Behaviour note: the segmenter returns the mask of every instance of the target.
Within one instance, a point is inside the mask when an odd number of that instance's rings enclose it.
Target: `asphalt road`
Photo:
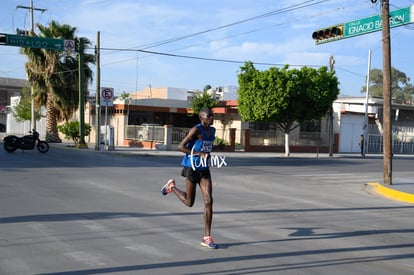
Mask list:
[[[171,177],[176,177],[179,187],[183,187],[183,180],[180,176],[179,157],[148,156],[100,153],[53,147],[45,154],[34,151],[7,153],[0,149],[0,274],[230,274],[414,274],[414,234],[413,205],[386,199],[366,191],[365,183],[382,180],[382,158],[314,158],[238,157],[234,154],[226,157],[227,167],[212,169],[214,184],[214,208],[213,237],[220,246],[216,251],[199,246],[203,231],[203,207],[200,192],[193,208],[184,207],[172,193],[164,197],[160,193],[161,186]],[[412,158],[393,159],[395,178],[413,179]]]

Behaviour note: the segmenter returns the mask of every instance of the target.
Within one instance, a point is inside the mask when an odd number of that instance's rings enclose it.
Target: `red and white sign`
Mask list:
[[[114,90],[113,88],[107,88],[103,87],[105,88],[101,88],[101,105],[108,106],[113,106]]]
[[[64,40],[64,47],[65,51],[73,52],[75,49],[75,41],[73,40]]]

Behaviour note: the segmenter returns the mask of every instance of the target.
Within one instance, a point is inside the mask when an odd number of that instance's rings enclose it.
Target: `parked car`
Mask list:
[[[160,129],[163,130],[160,124],[146,123],[144,123],[139,126],[142,126],[138,128],[138,138],[140,141],[147,140],[155,140],[157,139],[159,135]]]
[[[6,125],[2,123],[0,123],[0,132],[6,132]]]

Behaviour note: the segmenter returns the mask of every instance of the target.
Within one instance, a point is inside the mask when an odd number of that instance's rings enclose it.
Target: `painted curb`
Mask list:
[[[368,183],[367,186],[376,193],[381,195],[387,198],[395,200],[414,204],[414,194],[412,194],[404,192],[389,188],[382,184],[378,183]]]

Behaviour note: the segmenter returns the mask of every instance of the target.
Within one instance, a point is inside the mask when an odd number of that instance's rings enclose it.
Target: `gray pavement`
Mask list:
[[[188,208],[181,204],[174,195],[161,196],[160,188],[170,176],[176,177],[178,186],[184,186],[184,180],[179,175],[179,161],[183,155],[179,152],[141,150],[136,148],[120,148],[107,152],[95,152],[93,145],[86,149],[76,149],[68,144],[51,144],[50,152],[46,154],[30,151],[10,153],[0,150],[1,169],[0,232],[0,274],[194,274],[214,274],[218,275],[247,274],[413,274],[414,225],[411,217],[414,206],[367,193],[363,184],[382,178],[382,159],[378,156],[368,156],[365,160],[356,155],[336,155],[332,159],[326,155],[294,154],[289,158],[273,153],[218,153],[226,156],[228,167],[213,170],[213,178],[215,204],[213,236],[221,248],[217,250],[206,250],[198,243],[203,233],[203,203],[199,191],[194,208]],[[394,163],[395,177],[414,178],[410,157],[397,157]]]
[[[410,178],[393,178],[393,185],[384,185],[383,182],[376,182],[368,183],[366,186],[367,191],[391,199],[408,203],[414,203],[414,179]],[[110,150],[103,148],[100,150],[95,150],[95,144],[91,143],[87,148],[79,149],[74,147],[73,143],[58,143],[50,145],[75,150],[83,150],[89,152],[111,154],[150,156],[169,157],[181,157],[182,153],[176,150],[158,150],[144,149],[136,147],[117,146]],[[325,153],[293,153],[288,157],[283,153],[269,152],[251,152],[237,151],[235,152],[224,152],[226,157],[235,158],[243,158],[260,157],[267,158],[272,157],[281,158],[330,158],[329,154]],[[356,154],[349,153],[351,154],[334,154],[332,158],[361,158],[360,154],[354,153]],[[414,155],[394,155],[395,159],[414,159]],[[382,155],[371,155],[367,154],[366,158],[382,158]]]
[[[401,201],[414,204],[414,179],[408,178],[397,178],[393,177],[393,185],[384,185],[383,182],[374,182],[367,184],[367,191],[395,200]],[[117,146],[111,150],[105,150],[105,148],[101,148],[101,150],[95,150],[95,143],[89,143],[87,148],[79,149],[75,148],[72,142],[64,142],[62,143],[58,143],[50,144],[52,148],[55,146],[57,147],[96,153],[134,155],[147,156],[174,157],[182,157],[182,153],[175,150],[168,151],[166,150],[158,150],[144,149],[136,147]],[[234,158],[242,158],[261,157],[266,158],[271,157],[286,158],[285,153],[265,152],[251,152],[238,151],[234,152],[225,152],[226,156]],[[330,158],[327,153],[292,153],[288,158]],[[358,153],[350,154],[334,154],[333,158],[362,158]],[[414,159],[414,155],[399,155],[395,154],[394,159]],[[374,154],[372,155],[368,154],[365,158],[382,158],[382,155]],[[1,141],[6,134],[4,133],[0,133]]]

